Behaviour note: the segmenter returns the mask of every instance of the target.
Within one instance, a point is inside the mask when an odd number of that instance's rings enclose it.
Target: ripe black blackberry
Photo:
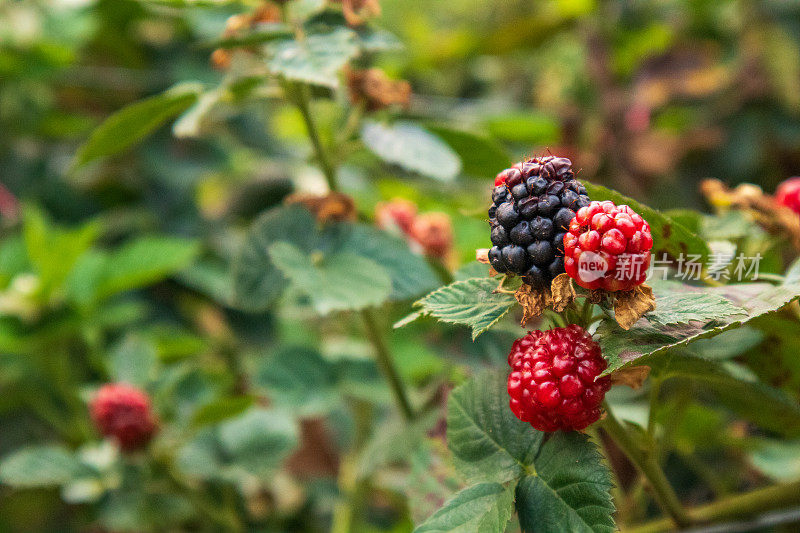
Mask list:
[[[564,272],[564,236],[577,210],[591,203],[584,187],[575,179],[571,161],[566,158],[548,156],[528,160],[502,172],[504,181],[495,187],[492,194],[493,205],[489,209],[492,247],[489,252],[490,263],[497,272],[521,275],[526,283],[538,288],[548,286],[554,277]]]

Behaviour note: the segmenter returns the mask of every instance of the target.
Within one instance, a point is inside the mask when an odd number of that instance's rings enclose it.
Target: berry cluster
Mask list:
[[[489,252],[489,262],[498,273],[511,273],[521,275],[526,283],[537,288],[547,287],[556,276],[564,272],[564,236],[577,210],[591,203],[585,189],[575,178],[570,159],[549,156],[527,160],[501,172],[496,179],[492,197],[493,204],[487,212],[490,218],[492,247]]]
[[[800,215],[800,177],[794,177],[782,182],[777,189],[775,198],[778,204],[788,207],[796,213]]]
[[[653,243],[649,225],[627,205],[616,206],[612,201],[598,202],[594,201],[579,210],[569,226],[569,231],[564,237],[565,258],[564,262],[566,273],[581,286],[589,290],[602,289],[608,291],[628,290],[644,282],[650,265],[650,253]]]
[[[599,419],[601,403],[610,386],[610,379],[606,377],[598,378],[607,365],[600,352],[600,348],[583,328],[574,324],[564,328],[557,328],[542,332],[535,331],[515,341],[508,357],[508,363],[512,367],[507,386],[510,397],[510,408],[519,419],[530,424],[537,430],[550,432],[558,430],[581,430]]]
[[[375,217],[377,225],[383,229],[396,233],[405,237],[413,249],[430,257],[445,260],[449,256],[453,246],[453,233],[451,221],[447,214],[438,212],[417,213],[417,207],[412,201],[397,198],[387,202],[381,202],[376,206]]]
[[[144,447],[150,440],[157,428],[156,418],[152,411],[149,398],[146,393],[134,387],[124,384],[108,384],[100,388],[90,406],[91,415],[93,420],[101,433],[116,440],[122,450],[131,451]]]

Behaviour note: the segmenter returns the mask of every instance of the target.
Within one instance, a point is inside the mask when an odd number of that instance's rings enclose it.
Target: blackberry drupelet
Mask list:
[[[521,275],[526,283],[537,288],[547,287],[556,276],[564,272],[564,257],[563,238],[578,209],[590,204],[586,190],[575,177],[570,159],[552,156],[528,159],[501,172],[496,179],[492,197],[493,203],[488,212],[490,218],[492,247],[489,252],[490,263],[497,272]]]

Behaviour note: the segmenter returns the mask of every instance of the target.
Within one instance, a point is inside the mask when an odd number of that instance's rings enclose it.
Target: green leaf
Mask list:
[[[304,22],[303,27],[308,34],[329,32],[339,27],[349,26],[341,9],[338,9],[328,4],[326,8],[324,0],[305,0],[309,1],[316,1],[319,5],[310,9],[311,16]],[[403,44],[396,36],[385,30],[364,24],[356,28],[350,28],[357,34],[357,45],[364,51],[373,53],[381,51],[403,49]],[[291,9],[300,2],[294,1],[289,5]]]
[[[229,458],[234,468],[263,478],[270,475],[283,461],[298,443],[297,429],[292,419],[286,414],[260,408],[253,408],[242,415],[221,425],[219,429],[219,443],[224,456]]]
[[[628,205],[644,218],[650,226],[654,242],[653,249],[654,254],[666,253],[677,259],[681,254],[687,255],[700,255],[699,262],[705,262],[710,253],[708,244],[702,239],[681,224],[671,219],[665,215],[647,206],[608,188],[588,182],[582,181],[586,188],[591,199],[597,201],[610,200],[619,205]]]
[[[694,353],[705,359],[714,360],[722,360],[731,359],[739,356],[760,345],[765,340],[765,335],[763,331],[750,326],[745,326],[726,331],[714,337],[706,339],[701,339],[692,343],[690,350]]]
[[[663,324],[645,319],[640,320],[629,330],[623,330],[613,321],[604,321],[597,330],[596,337],[609,364],[604,374],[612,372],[634,361],[658,355],[669,349],[686,345],[693,341],[714,336],[727,330],[742,326],[752,319],[777,310],[800,296],[800,284],[777,286],[761,283],[735,284],[710,288],[697,287],[671,282],[654,286],[657,307],[660,299],[667,296],[663,291],[680,292],[697,296],[704,293],[724,297],[734,305],[743,309],[743,313],[713,317],[680,324]]]
[[[388,163],[397,165],[406,170],[444,181],[453,181],[461,171],[462,165],[458,156],[447,144],[418,125],[408,122],[396,122],[390,125],[367,120],[363,125],[361,132],[362,141],[369,149]]]
[[[233,282],[229,265],[222,261],[209,258],[201,258],[180,272],[177,277],[181,282],[207,296],[223,306],[231,306],[234,300],[233,291]]]
[[[502,140],[523,143],[527,145],[546,145],[560,142],[560,129],[556,118],[539,113],[514,112],[506,115],[501,115],[493,117],[487,121],[486,126],[491,135]]]
[[[502,170],[511,166],[512,162],[506,150],[494,139],[469,132],[438,126],[429,126],[428,130],[443,140],[457,153],[461,160],[463,168],[463,173],[485,179],[495,175]]]
[[[506,314],[517,302],[512,294],[494,292],[498,285],[498,280],[494,278],[474,278],[455,282],[436,290],[415,303],[416,307],[421,307],[423,313],[431,315],[445,322],[465,325],[471,327],[473,340],[486,331]]]
[[[271,356],[262,359],[254,383],[272,393],[270,397],[277,405],[291,408],[299,411],[301,415],[322,414],[337,403],[338,395],[335,380],[334,366],[323,358],[316,350],[300,347],[287,347],[278,351]]]
[[[800,256],[791,264],[785,275],[784,285],[796,284],[800,283]]]
[[[777,481],[793,481],[800,478],[800,441],[787,442],[774,440],[764,440],[757,449],[750,454],[750,461],[754,467],[767,476]]]
[[[89,223],[75,229],[62,229],[53,225],[42,211],[32,206],[26,206],[23,211],[23,228],[22,232],[28,257],[39,276],[39,281],[42,293],[48,295],[54,290],[59,289],[69,276],[83,254],[87,252],[100,233],[100,226],[95,223]]]
[[[153,343],[135,334],[130,334],[117,346],[110,353],[108,359],[109,372],[114,381],[123,382],[142,387],[146,386],[155,376],[157,360],[157,353]]]
[[[405,241],[378,229],[366,225],[358,224],[353,226],[348,225],[349,232],[338,251],[352,253],[372,260],[388,272],[392,281],[392,290],[391,299],[396,300],[404,300],[418,296],[434,288],[440,283],[437,276],[423,257],[412,252]]]
[[[130,105],[113,114],[94,131],[86,143],[79,148],[73,163],[73,170],[99,158],[118,154],[145,137],[167,121],[188,109],[197,99],[201,88],[195,84],[181,84],[164,93],[148,98]]]
[[[80,462],[73,454],[63,447],[52,445],[21,449],[4,458],[0,463],[0,481],[9,485],[20,488],[44,487],[61,485],[69,481],[79,473],[82,468]]]
[[[507,390],[507,377],[502,371],[482,372],[471,380],[453,390],[448,401],[447,424],[447,443],[453,454],[456,467],[470,482],[492,482],[503,483],[518,478],[528,471],[540,447],[544,434],[535,430],[529,425],[516,418],[509,408]]]
[[[610,495],[611,475],[596,447],[582,434],[574,432],[558,432],[551,434],[545,443],[543,434],[516,418],[509,407],[506,389],[507,379],[505,372],[489,371],[481,374],[453,391],[448,402],[447,439],[457,469],[471,482],[498,483],[520,479],[516,492],[516,505],[524,531],[583,531],[614,532],[613,507]]]
[[[272,23],[268,24],[263,24],[256,30],[239,35],[219,39],[205,44],[208,49],[225,48],[236,48],[246,46],[252,46],[266,43],[274,41],[278,39],[286,39],[293,36],[292,28],[287,25],[282,23]]]
[[[311,34],[300,40],[287,40],[274,43],[268,46],[273,55],[268,64],[270,71],[289,80],[315,85],[319,85],[334,88],[339,86],[339,71],[349,60],[358,55],[359,49],[357,45],[355,33],[349,29],[341,27],[325,34]]]
[[[198,241],[162,236],[149,236],[139,238],[112,252],[95,252],[84,257],[70,278],[70,293],[74,300],[84,305],[103,300],[122,292],[143,288],[163,280],[191,264],[198,254],[200,249]]]
[[[254,311],[265,309],[280,296],[287,282],[287,278],[274,265],[269,254],[269,248],[274,242],[282,241],[294,244],[309,253],[315,246],[317,237],[316,222],[307,210],[298,206],[271,208],[257,219],[247,232],[242,246],[233,264],[233,292],[236,305],[247,310]]]
[[[727,362],[723,363],[703,359],[678,350],[672,350],[669,354],[650,363],[652,374],[663,379],[676,378],[695,381],[701,383],[704,390],[710,391],[719,402],[738,415],[763,427],[781,434],[796,436],[800,435],[800,405],[785,393],[760,382],[746,368]]]
[[[252,310],[258,310],[266,307],[279,296],[287,283],[287,279],[269,257],[268,247],[275,242],[282,241],[292,244],[305,253],[311,254],[315,250],[324,250],[323,258],[343,254],[354,255],[381,266],[376,272],[386,273],[390,278],[392,300],[402,300],[414,297],[437,286],[438,278],[424,258],[412,253],[405,242],[387,233],[366,225],[345,223],[330,225],[320,232],[308,211],[298,206],[276,208],[268,211],[257,220],[248,232],[233,266],[233,283],[234,301],[238,306]]]
[[[475,532],[486,533],[503,533],[514,511],[514,491],[517,483],[512,483],[505,487],[498,483],[481,483],[465,489],[458,493],[441,508],[414,530],[415,533],[436,532],[471,533]]]
[[[586,435],[575,432],[556,432],[542,446],[535,460],[535,474],[526,476],[520,481],[516,491],[516,504],[522,529],[526,532],[546,533],[579,532],[611,533],[616,530],[613,518],[614,508],[610,494],[612,485],[611,475],[595,445],[591,443]]]
[[[431,411],[409,423],[403,419],[391,419],[377,427],[359,455],[356,472],[359,479],[365,479],[377,471],[381,467],[393,463],[407,460],[413,454],[423,446],[426,436],[441,419],[439,412]]]
[[[251,396],[233,396],[216,399],[200,407],[195,413],[192,420],[192,424],[197,427],[215,424],[240,415],[253,405],[255,399]]]
[[[387,272],[378,264],[366,258],[350,253],[335,253],[317,258],[306,253],[293,244],[281,241],[270,246],[269,251],[272,261],[292,283],[294,287],[309,298],[317,312],[324,315],[332,311],[343,310],[356,310],[381,304],[390,296],[392,288],[392,281]]]
[[[196,436],[179,450],[176,463],[186,477],[213,480],[223,480],[240,483],[255,477],[262,480],[268,480],[298,444],[298,432],[294,420],[286,413],[256,407],[252,407],[243,413],[218,425],[201,429]]]
[[[707,321],[728,316],[745,313],[745,310],[735,305],[729,300],[720,294],[708,293],[669,293],[657,298],[657,309],[645,315],[646,320],[663,325],[680,324],[686,324],[692,321]]]

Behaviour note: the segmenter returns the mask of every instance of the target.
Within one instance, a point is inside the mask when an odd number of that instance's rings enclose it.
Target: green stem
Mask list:
[[[776,485],[725,498],[709,504],[690,509],[686,512],[693,523],[705,523],[734,518],[741,518],[756,515],[768,511],[793,506],[800,504],[800,481],[791,483]],[[673,523],[667,519],[661,519],[624,530],[628,533],[657,533],[673,530]]]
[[[327,182],[329,189],[334,192],[339,190],[338,183],[335,169],[328,156],[323,144],[315,121],[310,109],[310,100],[308,88],[302,84],[286,82],[288,88],[294,102],[298,108],[302,116],[308,132],[309,137],[315,152],[318,162]]]
[[[647,430],[647,434],[652,446],[655,446],[656,413],[658,405],[658,399],[660,394],[661,384],[661,380],[657,378],[651,377],[650,383],[649,404]]]
[[[369,339],[375,348],[378,364],[388,381],[394,395],[397,404],[405,419],[409,421],[413,419],[413,411],[407,396],[404,385],[394,365],[391,354],[386,343],[382,333],[376,322],[372,312],[368,309],[362,310],[362,316],[366,327],[366,331]]]
[[[663,510],[670,516],[673,523],[679,527],[686,527],[691,523],[691,519],[681,505],[678,498],[656,460],[654,454],[648,454],[638,446],[629,432],[615,417],[607,404],[604,404],[606,416],[602,427],[607,433],[647,479],[652,489],[654,497]]]

